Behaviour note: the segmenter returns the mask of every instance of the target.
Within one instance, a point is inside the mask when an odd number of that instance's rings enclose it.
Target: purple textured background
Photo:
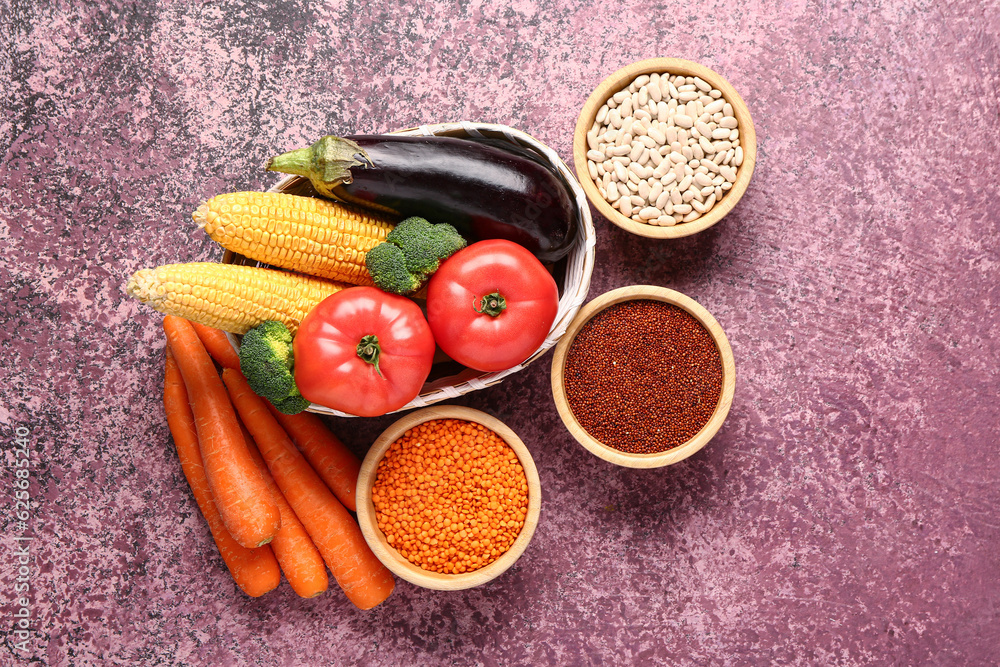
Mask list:
[[[995,0],[946,3],[896,0],[838,4],[765,1],[637,4],[517,1],[502,10],[481,2],[323,3],[28,2],[0,4],[0,238],[3,242],[0,410],[3,438],[0,664],[23,658],[51,664],[650,664],[995,664],[1000,640],[1000,418],[997,327],[1000,302],[999,162],[1000,8]],[[332,132],[378,132],[449,119],[499,122],[526,130],[571,160],[571,132],[583,101],[603,77],[631,61],[673,55],[705,63],[725,75],[749,103],[759,138],[759,163],[747,194],[727,220],[694,238],[656,244],[633,238],[597,217],[598,255],[590,296],[627,284],[658,284],[681,290],[707,307],[727,331],[736,356],[738,381],[733,409],[718,436],[697,456],[664,470],[618,469],[589,455],[564,431],[550,398],[549,355],[506,383],[455,401],[496,414],[522,436],[535,455],[544,492],[542,520],[531,545],[513,570],[481,589],[454,593],[427,592],[400,581],[392,598],[371,613],[357,612],[336,589],[316,600],[299,600],[286,585],[258,601],[240,594],[225,571],[180,471],[160,406],[163,338],[159,314],[126,298],[122,284],[135,269],[167,262],[216,259],[221,253],[189,220],[202,199],[226,191],[266,188],[276,180],[260,168],[266,157]],[[32,635],[27,653],[13,647],[12,432],[19,424],[32,429]],[[332,427],[360,456],[392,418],[331,421]]]

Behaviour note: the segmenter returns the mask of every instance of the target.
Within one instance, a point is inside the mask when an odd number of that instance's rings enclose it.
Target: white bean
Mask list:
[[[647,220],[658,218],[661,214],[660,210],[654,207],[646,207],[641,210],[639,214],[642,219]]]
[[[726,103],[723,99],[716,99],[716,100],[706,105],[704,109],[705,113],[714,114],[718,112],[722,111]]]
[[[649,183],[650,185],[649,191],[647,195],[647,199],[651,204],[655,204],[655,202],[662,193],[663,187],[659,180],[650,179]]]

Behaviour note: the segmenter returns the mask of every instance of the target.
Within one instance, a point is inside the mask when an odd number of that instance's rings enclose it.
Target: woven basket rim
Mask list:
[[[557,316],[544,342],[529,358],[520,364],[504,371],[480,374],[453,384],[427,390],[426,386],[417,397],[391,414],[424,407],[493,385],[518,372],[544,354],[560,340],[586,299],[595,262],[596,236],[588,199],[575,175],[555,151],[525,132],[504,125],[462,121],[430,124],[389,133],[413,136],[447,135],[486,136],[532,149],[548,162],[557,172],[571,196],[577,225],[577,237],[568,256]],[[282,192],[305,180],[298,176],[285,176],[270,188],[269,192]],[[342,417],[356,416],[312,403],[307,410],[314,413]],[[227,250],[222,263],[232,263],[237,255]],[[238,351],[239,344],[235,336],[229,333],[229,339]]]

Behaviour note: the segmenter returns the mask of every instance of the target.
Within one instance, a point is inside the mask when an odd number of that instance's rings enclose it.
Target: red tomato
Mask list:
[[[433,337],[420,309],[414,302],[404,297],[386,293],[374,287],[352,287],[330,296],[314,308],[303,320],[294,339],[294,372],[296,384],[304,398],[320,405],[358,416],[378,416],[400,408],[417,396],[430,371],[435,348]]]
[[[428,282],[427,310],[428,321],[438,346],[453,359],[473,369],[492,372],[508,369],[526,360],[544,341],[558,311],[558,288],[553,278],[539,261],[524,247],[506,240],[485,240],[471,245],[446,260]]]

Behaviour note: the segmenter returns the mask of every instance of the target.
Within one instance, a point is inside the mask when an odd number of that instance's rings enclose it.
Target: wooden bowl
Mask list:
[[[735,368],[732,350],[720,325],[708,311],[692,299],[676,291],[656,286],[631,286],[610,291],[596,298],[583,307],[556,348],[551,369],[551,383],[556,407],[567,428],[577,441],[598,457],[621,466],[636,468],[651,468],[669,465],[689,457],[704,447],[720,428],[728,413],[734,396],[735,380]],[[698,433],[685,443],[663,452],[648,454],[627,453],[608,446],[591,436],[578,422],[569,405],[565,390],[564,377],[567,354],[580,330],[591,318],[613,305],[629,300],[655,300],[678,306],[696,318],[713,338],[722,360],[722,387],[719,400],[710,419]]]
[[[411,413],[395,422],[380,435],[367,454],[360,470],[356,493],[358,521],[367,543],[382,563],[397,576],[421,587],[439,590],[461,590],[481,585],[497,577],[513,565],[525,550],[533,535],[539,519],[541,494],[538,475],[531,455],[519,437],[501,421],[483,412],[466,407],[445,405],[427,408]],[[408,430],[425,422],[436,419],[456,419],[478,423],[492,430],[508,444],[517,456],[526,476],[528,488],[528,507],[523,527],[510,549],[489,565],[474,571],[460,574],[443,574],[425,570],[407,560],[389,544],[377,523],[372,494],[378,464],[392,444]]]
[[[753,173],[756,159],[756,137],[753,123],[747,106],[735,89],[721,76],[705,66],[678,58],[655,58],[634,63],[619,70],[604,80],[592,93],[583,107],[576,124],[573,148],[575,167],[579,181],[589,199],[599,212],[618,226],[634,234],[652,238],[679,238],[699,232],[712,226],[724,217],[739,201],[746,189]],[[595,122],[598,111],[611,96],[629,85],[638,75],[661,73],[699,77],[723,93],[723,97],[731,104],[739,124],[740,140],[744,155],[733,186],[709,212],[696,220],[667,227],[638,223],[622,214],[603,198],[589,173],[586,154],[588,150],[586,135]]]

